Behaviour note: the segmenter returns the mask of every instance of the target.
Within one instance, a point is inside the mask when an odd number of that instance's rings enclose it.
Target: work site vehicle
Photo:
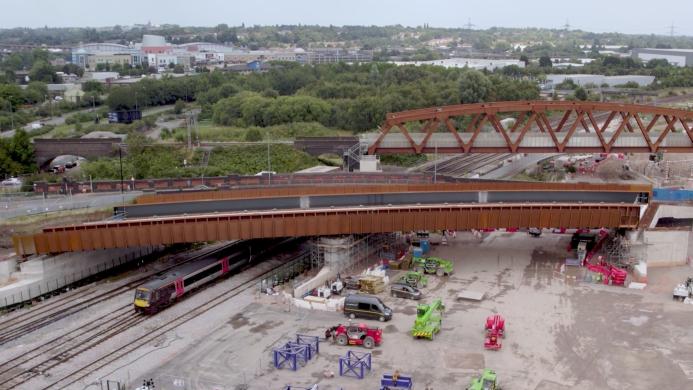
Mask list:
[[[407,284],[403,283],[393,283],[391,286],[391,296],[396,297],[417,300],[421,299],[423,295],[420,290]]]
[[[340,346],[353,345],[361,345],[368,349],[378,346],[382,343],[382,330],[379,328],[370,328],[365,324],[352,325],[346,326],[339,324],[338,326],[331,328],[332,339]]]
[[[419,304],[417,307],[417,316],[415,320],[414,326],[411,331],[412,336],[416,338],[425,338],[431,340],[433,340],[436,334],[440,331],[442,324],[442,314],[444,310],[444,307],[441,299],[438,299],[429,304]]]
[[[413,258],[413,269],[418,272],[424,272],[428,274],[435,274],[438,276],[444,276],[452,274],[453,270],[453,264],[451,261],[437,257],[422,257],[418,258]]]
[[[673,299],[683,301],[687,298],[693,298],[693,278],[688,277],[686,281],[677,285],[673,291]]]
[[[485,369],[481,376],[473,379],[469,387],[467,387],[467,390],[501,390],[497,383],[497,376],[495,371],[489,369]]]
[[[423,272],[409,271],[399,278],[398,283],[403,283],[415,288],[426,287],[428,283],[428,279]]]
[[[485,349],[494,350],[498,350],[502,348],[501,338],[504,338],[505,334],[505,321],[503,317],[499,314],[495,314],[487,317],[485,324],[485,328],[486,336],[484,341],[484,345]]]
[[[352,294],[345,297],[344,310],[344,314],[349,318],[354,319],[357,317],[371,319],[376,319],[382,322],[390,320],[392,317],[392,310],[388,307],[376,296],[361,294]]]

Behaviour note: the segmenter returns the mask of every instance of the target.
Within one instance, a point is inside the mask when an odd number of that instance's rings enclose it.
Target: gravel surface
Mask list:
[[[561,274],[561,262],[565,257],[569,236],[545,233],[541,238],[530,238],[524,233],[494,232],[480,240],[462,233],[447,246],[434,247],[434,254],[455,260],[455,273],[448,278],[433,277],[424,292],[428,298],[441,297],[446,305],[442,331],[434,341],[414,340],[408,333],[415,318],[416,304],[412,301],[392,298],[383,293],[383,300],[395,310],[394,319],[386,324],[364,321],[384,328],[384,344],[373,350],[373,371],[363,380],[338,376],[338,358],[349,350],[366,351],[360,347],[344,348],[327,343],[321,344],[319,356],[297,371],[273,369],[271,362],[271,349],[292,338],[297,333],[323,335],[325,328],[347,320],[339,313],[298,310],[287,305],[281,297],[260,295],[253,289],[235,297],[69,387],[74,389],[99,388],[100,380],[119,380],[132,388],[144,378],[154,378],[159,389],[240,389],[244,382],[251,389],[280,389],[283,385],[307,386],[318,382],[321,389],[359,389],[378,388],[380,374],[396,370],[414,377],[415,389],[430,386],[435,389],[462,388],[485,367],[496,369],[505,389],[615,389],[690,388],[693,383],[693,334],[690,330],[691,306],[671,301],[671,284],[692,271],[689,267],[653,270],[650,275],[650,286],[644,291],[584,283],[579,270],[571,268]],[[239,284],[281,259],[275,259],[201,291],[105,343],[70,360],[44,377],[29,382],[25,388],[33,389],[49,383],[95,359],[137,340],[217,294]],[[483,323],[486,316],[495,312],[503,314],[507,321],[507,337],[500,352],[483,350]],[[129,301],[132,297],[124,297],[70,322],[74,326]],[[486,299],[478,303],[453,300],[457,293],[465,289],[486,292]],[[0,359],[8,358],[18,351],[14,345],[12,352],[0,351]],[[67,328],[68,323],[55,326],[54,335]],[[323,378],[324,370],[335,372],[335,378]],[[44,338],[45,334],[37,334],[36,340]]]

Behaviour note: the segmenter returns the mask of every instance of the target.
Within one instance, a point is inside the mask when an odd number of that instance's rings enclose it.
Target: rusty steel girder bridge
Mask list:
[[[368,145],[368,154],[445,153],[604,153],[628,152],[645,153],[666,152],[693,153],[693,112],[684,110],[644,105],[590,102],[536,101],[515,101],[477,104],[467,104],[419,109],[388,114],[378,133],[362,135],[361,142]]]
[[[377,233],[424,230],[538,227],[545,228],[635,228],[639,222],[642,208],[647,206],[652,190],[650,185],[563,183],[496,182],[473,181],[457,183],[431,184],[388,184],[273,187],[144,195],[135,204],[118,209],[126,218],[113,220],[47,228],[36,234],[13,237],[16,254],[24,256],[39,254],[239,239]]]

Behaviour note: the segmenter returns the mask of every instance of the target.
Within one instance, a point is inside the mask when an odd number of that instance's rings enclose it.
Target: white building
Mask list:
[[[525,64],[523,61],[511,59],[483,59],[461,58],[452,58],[448,59],[425,61],[395,61],[393,63],[399,66],[404,65],[416,65],[414,66],[428,65],[441,66],[447,68],[466,68],[480,70],[486,70],[490,71],[512,65],[524,68]]]
[[[644,62],[647,62],[653,59],[665,59],[672,65],[680,67],[689,66],[693,66],[693,50],[689,49],[664,49],[642,48],[634,48],[632,51],[632,56]]]
[[[544,89],[549,89],[553,88],[557,85],[562,83],[568,79],[570,79],[576,84],[580,86],[593,85],[599,86],[606,84],[612,87],[626,84],[630,82],[635,82],[641,87],[649,85],[653,83],[655,78],[654,76],[631,75],[617,76],[609,76],[589,74],[550,74],[546,76],[546,81]]]
[[[149,53],[147,56],[149,66],[150,65],[159,68],[167,68],[170,64],[174,64],[174,65],[178,64],[178,56],[174,54],[161,54]]]

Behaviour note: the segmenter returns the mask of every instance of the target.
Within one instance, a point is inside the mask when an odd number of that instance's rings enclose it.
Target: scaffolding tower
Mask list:
[[[385,248],[394,244],[397,238],[396,233],[388,233],[384,234],[377,234],[355,235],[344,236],[342,242],[338,244],[331,242],[326,242],[320,237],[314,238],[311,242],[311,248],[310,252],[311,262],[311,267],[316,268],[326,265],[325,253],[328,251],[336,251],[340,250],[344,251],[343,260],[339,261],[329,262],[329,266],[338,273],[355,268],[362,268],[367,265],[370,258],[375,255],[379,257],[381,253]]]

